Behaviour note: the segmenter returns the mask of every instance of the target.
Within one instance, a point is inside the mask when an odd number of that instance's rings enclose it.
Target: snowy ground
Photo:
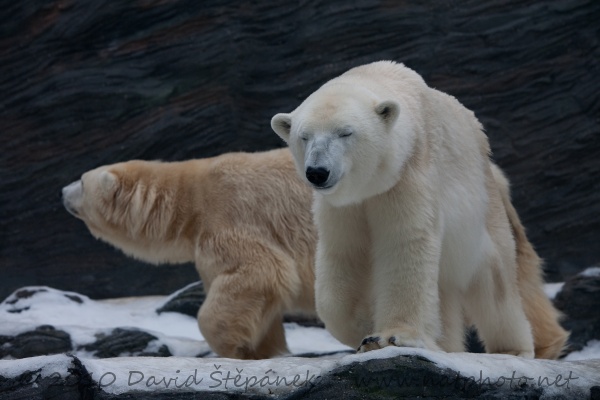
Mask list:
[[[584,362],[546,361],[530,360],[508,355],[437,352],[419,349],[388,347],[382,350],[340,357],[308,358],[292,357],[254,361],[177,357],[158,358],[148,357],[124,357],[104,359],[81,359],[82,363],[97,387],[110,394],[117,395],[126,394],[132,391],[142,392],[213,391],[269,395],[280,395],[320,384],[332,371],[354,364],[376,359],[390,359],[399,356],[417,356],[419,360],[427,360],[450,375],[450,380],[443,377],[425,382],[426,376],[418,374],[411,374],[410,368],[384,380],[374,371],[370,370],[354,375],[349,382],[358,387],[380,388],[394,385],[406,388],[424,388],[433,386],[476,387],[489,386],[518,396],[523,394],[523,387],[543,390],[542,398],[589,398],[590,388],[599,384],[600,360],[588,360]],[[10,361],[0,360],[0,375],[8,379],[17,377],[25,371],[34,371],[31,381],[43,378],[59,379],[70,375],[69,369],[73,360],[65,355],[54,355]]]
[[[89,358],[92,354],[84,350],[76,350],[82,346],[95,342],[97,333],[108,333],[115,328],[131,328],[143,330],[159,338],[161,343],[167,345],[174,356],[193,357],[209,350],[200,332],[195,318],[175,312],[164,312],[159,314],[155,311],[165,303],[167,296],[136,297],[96,301],[78,293],[61,291],[47,287],[27,287],[31,291],[45,289],[28,298],[18,298],[10,297],[0,305],[0,335],[13,336],[33,329],[41,325],[52,325],[55,329],[67,332],[71,337],[75,356]],[[351,350],[336,340],[324,329],[313,327],[305,327],[292,323],[285,323],[285,330],[291,355],[299,355],[307,353],[324,353]]]
[[[93,354],[80,348],[96,341],[98,333],[109,333],[114,327],[140,329],[158,337],[161,344],[166,344],[173,356],[192,357],[210,351],[201,334],[195,318],[175,312],[164,312],[159,314],[155,311],[165,303],[167,296],[124,298],[96,301],[78,293],[66,292],[46,287],[30,287],[29,290],[45,289],[29,298],[21,298],[16,301],[10,297],[0,305],[0,335],[13,336],[33,329],[41,325],[50,325],[69,334],[73,343],[74,353],[77,357],[93,358]],[[326,330],[315,327],[305,327],[292,323],[285,323],[286,336],[291,355],[300,355],[308,353],[333,353],[351,349],[337,341]],[[582,351],[571,353],[564,359],[570,361],[600,358],[600,341],[592,340]],[[562,284],[549,284],[546,288],[547,293],[551,298],[559,291]]]
[[[50,325],[69,334],[74,348],[71,353],[79,358],[98,386],[107,392],[118,395],[133,390],[150,391],[159,390],[234,391],[242,393],[271,394],[284,394],[305,386],[315,384],[332,370],[357,362],[400,355],[416,355],[429,360],[445,371],[447,367],[469,382],[490,382],[494,385],[512,385],[517,382],[543,386],[545,394],[551,396],[565,393],[576,396],[587,396],[590,387],[600,384],[600,341],[593,340],[581,351],[569,354],[564,360],[543,362],[504,355],[488,355],[464,353],[444,353],[408,348],[389,348],[364,354],[348,354],[351,349],[335,340],[325,329],[285,323],[286,336],[291,354],[282,358],[252,362],[219,358],[213,352],[202,358],[195,357],[210,351],[199,331],[195,318],[175,312],[155,312],[168,300],[167,296],[138,297],[96,301],[78,293],[66,292],[46,287],[23,288],[35,294],[13,295],[0,304],[0,336],[13,336],[33,330],[41,325]],[[147,352],[166,344],[174,357],[161,358],[149,357],[124,357],[100,359],[81,347],[97,341],[98,335],[108,334],[115,328],[133,328],[150,333],[158,339],[148,344]],[[13,360],[0,360],[0,377],[15,378],[24,371],[37,370],[40,377],[68,376],[72,360],[68,355],[56,355]],[[560,291],[562,284],[551,284],[546,287],[547,296],[553,297]],[[366,384],[382,385],[386,382],[371,382],[378,374],[355,378],[364,379]],[[323,355],[317,358],[301,357],[307,353]],[[427,384],[420,382],[412,382],[417,388]]]

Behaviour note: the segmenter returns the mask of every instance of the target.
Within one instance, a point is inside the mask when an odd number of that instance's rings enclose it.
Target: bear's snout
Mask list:
[[[76,217],[79,217],[78,206],[81,202],[82,192],[82,184],[80,179],[62,188],[62,198],[63,204],[67,211]]]
[[[307,167],[306,172],[306,177],[308,181],[314,185],[322,188],[327,181],[330,175],[330,171],[322,167],[316,167],[318,168],[311,167]]]

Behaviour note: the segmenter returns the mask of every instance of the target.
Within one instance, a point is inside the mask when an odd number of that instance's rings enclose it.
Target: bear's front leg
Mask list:
[[[370,301],[371,271],[369,256],[369,242],[364,209],[359,206],[334,207],[317,197],[314,206],[315,220],[318,230],[318,241],[315,267],[316,267],[315,297],[317,312],[327,329],[338,341],[355,348],[365,335],[373,329],[372,316],[372,305]]]
[[[376,197],[367,203],[367,215],[371,239],[373,267],[372,278],[374,305],[374,331],[363,339],[358,348],[359,353],[388,346],[418,347],[439,350],[438,342],[441,332],[438,280],[441,242],[435,207],[416,190],[394,190]]]
[[[272,293],[253,287],[251,278],[242,274],[235,273],[219,275],[212,283],[204,303],[198,312],[198,323],[202,334],[212,350],[222,357],[241,359],[261,359],[273,357],[288,352],[283,328],[281,306]]]
[[[212,235],[208,235],[206,240],[199,244],[196,256],[197,268],[207,288],[207,296],[198,314],[198,322],[202,334],[212,349],[222,357],[242,359],[258,359],[274,357],[288,352],[283,326],[282,315],[287,305],[291,304],[301,287],[294,261],[266,238],[254,232],[238,229],[232,230],[222,230]]]

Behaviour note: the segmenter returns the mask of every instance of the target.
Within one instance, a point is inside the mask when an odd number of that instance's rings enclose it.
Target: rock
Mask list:
[[[144,331],[131,329],[116,328],[108,335],[97,335],[98,339],[96,342],[83,346],[82,349],[92,352],[95,357],[104,358],[126,356],[141,356],[168,357],[172,355],[166,345],[162,345],[155,351],[147,351],[149,343],[158,339],[158,338]]]
[[[325,328],[324,324],[318,317],[314,316],[309,316],[301,314],[285,314],[284,317],[284,322],[289,323],[295,323],[301,326],[314,327]]]
[[[310,358],[326,358],[332,356],[341,356],[346,355],[353,354],[357,353],[353,350],[348,349],[350,350],[345,350],[326,352],[310,352],[295,354],[291,356],[287,356],[289,357]]]
[[[590,268],[566,281],[561,290],[557,294],[554,299],[555,306],[571,318],[581,319],[600,318],[600,267]]]
[[[70,335],[62,330],[56,330],[53,326],[47,325],[43,325],[32,330],[17,335],[13,337],[9,336],[0,336],[0,359],[7,357],[17,358],[17,359],[36,356],[57,354],[67,352],[72,350],[72,345]]]
[[[187,286],[175,292],[167,298],[164,305],[156,310],[159,314],[163,312],[176,312],[194,317],[196,318],[199,309],[206,297],[206,295],[202,281],[198,281]]]
[[[31,357],[64,353],[74,350],[72,344],[70,336],[67,332],[60,330],[48,325],[42,325],[33,330],[24,332],[13,337],[9,336],[0,336],[0,359],[10,357],[17,359]],[[131,329],[117,328],[107,335],[99,334],[96,342],[79,347],[78,350],[85,350],[91,352],[94,357],[103,358],[126,356],[139,356],[168,357],[172,356],[167,345],[158,343],[154,348],[149,343],[160,339],[144,331]]]
[[[143,0],[132,2],[97,0],[92,8],[87,2],[24,0],[11,3],[0,16],[2,39],[0,129],[5,146],[0,156],[0,268],[3,272],[0,299],[22,286],[42,284],[86,294],[93,298],[167,294],[199,278],[191,264],[156,269],[134,260],[93,238],[84,225],[62,209],[59,189],[95,166],[131,159],[162,159],[167,161],[210,156],[229,151],[254,151],[284,146],[270,129],[268,120],[277,112],[290,111],[321,84],[355,65],[383,59],[401,60],[424,76],[429,84],[456,97],[480,117],[491,140],[494,158],[512,180],[514,202],[534,244],[545,261],[548,280],[560,282],[598,260],[600,235],[600,156],[599,124],[600,106],[600,43],[596,26],[600,16],[600,2],[592,0],[532,2],[498,0],[453,2],[396,2],[325,0],[309,2],[252,2],[241,7],[237,1],[221,0],[208,2]]]
[[[257,361],[247,361],[220,359],[161,358],[134,358],[95,360],[62,355],[12,361],[0,361],[0,390],[6,398],[47,398],[53,395],[63,398],[79,398],[72,393],[78,393],[85,398],[106,399],[179,399],[212,398],[262,399],[393,398],[445,398],[450,399],[473,398],[497,399],[514,398],[594,398],[598,392],[598,372],[600,360],[588,360],[580,362],[562,362],[524,359],[502,355],[449,354],[415,349],[389,348],[365,354],[323,359],[288,358]]]
[[[485,349],[479,337],[475,328],[471,327],[471,328],[467,329],[465,343],[467,351],[473,353],[485,353]]]
[[[560,292],[558,292],[554,299],[554,303],[557,308],[564,313],[564,318],[562,324],[565,328],[571,332],[567,352],[577,351],[582,349],[592,339],[600,340],[600,268],[596,267],[587,270],[566,281]]]

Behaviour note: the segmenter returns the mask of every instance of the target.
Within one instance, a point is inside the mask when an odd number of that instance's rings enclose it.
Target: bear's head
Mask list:
[[[114,219],[115,209],[115,202],[118,201],[118,195],[120,183],[118,176],[110,171],[110,166],[105,166],[87,172],[82,175],[81,179],[71,183],[62,189],[63,203],[68,212],[80,219],[84,221],[94,236],[98,238],[102,236],[102,232],[109,230],[109,226]]]
[[[167,253],[164,248],[171,235],[170,231],[176,217],[175,213],[177,208],[174,202],[174,194],[165,182],[171,180],[169,175],[161,172],[160,162],[134,161],[103,166],[84,173],[81,178],[62,189],[63,204],[70,213],[84,222],[92,235],[122,250],[127,254],[143,260],[155,263],[166,262],[182,262],[189,261],[187,255],[183,261],[178,260],[177,251]]]
[[[392,100],[379,98],[373,91],[359,85],[331,81],[312,94],[295,110],[290,114],[281,113],[274,116],[271,121],[271,127],[289,146],[295,160],[298,173],[320,194],[333,205],[340,206],[357,203],[388,190],[398,181],[399,172],[406,157],[407,151],[403,151],[396,127],[401,111],[399,102]]]

